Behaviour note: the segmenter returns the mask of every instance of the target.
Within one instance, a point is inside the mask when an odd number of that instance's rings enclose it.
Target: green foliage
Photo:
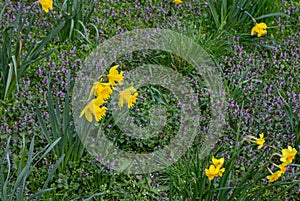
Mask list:
[[[157,150],[161,147],[168,145],[170,141],[178,131],[179,127],[179,117],[176,117],[176,114],[180,114],[179,109],[174,106],[171,107],[170,105],[177,103],[176,98],[169,98],[173,95],[165,88],[153,85],[148,86],[139,88],[139,94],[143,94],[146,101],[142,101],[139,97],[134,107],[129,110],[128,112],[124,112],[124,114],[132,116],[137,120],[134,124],[139,125],[143,128],[149,128],[149,122],[154,118],[158,118],[159,115],[155,116],[154,117],[152,113],[155,108],[159,108],[165,111],[165,114],[160,116],[161,120],[160,122],[165,122],[163,127],[159,126],[157,122],[156,125],[152,125],[151,137],[144,139],[138,139],[132,136],[124,134],[121,129],[117,126],[119,121],[124,121],[122,116],[115,119],[111,118],[111,114],[108,114],[106,118],[102,123],[101,127],[103,127],[108,138],[115,143],[116,146],[125,151],[134,151],[139,153],[143,153]],[[112,125],[112,127],[107,127],[108,124]],[[165,106],[169,105],[169,107]]]
[[[52,40],[61,29],[64,25],[64,22],[61,23],[55,28],[45,37],[40,40],[30,40],[29,37],[33,28],[35,17],[35,15],[31,12],[35,5],[34,3],[26,14],[23,10],[24,3],[22,2],[19,10],[17,14],[16,20],[9,25],[1,32],[2,34],[0,62],[0,99],[4,100],[13,98],[13,94],[18,87],[18,82],[22,77],[30,65],[44,58],[49,56],[55,49],[55,48],[46,52],[43,52],[48,43]],[[5,10],[6,6],[4,6],[1,11],[0,19],[2,20],[2,15]],[[29,25],[25,25],[27,20],[29,21]]]
[[[298,13],[294,12],[288,15],[279,12],[279,1],[265,0],[215,0],[208,0],[207,6],[202,2],[198,2],[202,17],[194,16],[190,9],[184,6],[190,2],[177,5],[158,0],[140,2],[139,6],[149,9],[152,15],[149,19],[140,17],[146,14],[144,10],[134,7],[136,3],[128,1],[117,3],[110,1],[100,2],[102,10],[94,12],[95,1],[71,0],[57,0],[54,9],[62,20],[55,21],[57,27],[42,39],[39,35],[38,27],[34,26],[36,17],[31,7],[28,13],[23,13],[23,2],[14,22],[0,32],[2,43],[0,65],[0,116],[9,116],[8,124],[14,125],[13,117],[18,115],[18,120],[22,118],[20,111],[11,101],[14,91],[18,89],[20,78],[30,74],[31,85],[38,85],[42,79],[34,75],[35,70],[41,65],[48,65],[42,59],[48,56],[57,48],[50,61],[57,66],[63,65],[70,69],[75,57],[68,62],[54,54],[61,51],[70,49],[74,45],[80,53],[79,57],[82,61],[96,44],[100,31],[102,39],[108,38],[122,31],[148,27],[163,27],[169,16],[175,17],[166,27],[176,30],[180,29],[206,49],[216,61],[220,70],[229,70],[237,62],[241,69],[233,68],[233,73],[223,80],[227,96],[236,106],[230,108],[227,122],[230,127],[226,132],[230,141],[219,142],[213,153],[218,159],[223,153],[227,158],[224,165],[226,169],[222,177],[209,182],[204,169],[209,167],[211,155],[205,159],[199,158],[198,142],[201,138],[197,139],[192,149],[175,164],[167,169],[147,175],[131,175],[117,174],[108,170],[85,152],[72,123],[71,107],[69,97],[69,88],[64,98],[55,97],[55,89],[49,81],[46,96],[47,106],[36,105],[36,111],[42,134],[49,145],[43,148],[43,143],[32,139],[28,150],[23,139],[21,152],[10,158],[10,153],[21,148],[8,142],[5,150],[0,150],[0,155],[5,157],[0,162],[0,199],[4,201],[9,200],[109,200],[227,200],[297,200],[297,192],[291,193],[299,184],[300,172],[292,173],[288,171],[275,183],[266,183],[264,179],[268,174],[266,167],[270,164],[268,150],[253,154],[248,152],[252,145],[244,146],[239,145],[242,133],[254,133],[262,130],[271,131],[278,129],[274,125],[283,123],[290,126],[288,130],[284,125],[270,144],[275,144],[283,134],[287,134],[287,138],[282,140],[280,146],[291,141],[290,133],[297,134],[294,146],[297,150],[300,143],[300,126],[295,104],[285,92],[291,90],[299,94],[299,85],[289,81],[289,77],[296,78],[298,74],[296,64],[291,63],[289,56],[282,60],[280,65],[273,65],[271,61],[279,55],[265,54],[268,50],[260,48],[263,44],[270,49],[274,44],[271,38],[278,39],[299,31]],[[114,125],[109,128],[105,125],[107,137],[123,150],[143,153],[156,150],[159,146],[166,146],[177,130],[180,122],[173,116],[180,111],[175,107],[169,107],[167,111],[167,125],[161,134],[146,140],[135,139],[122,133],[109,118],[102,123]],[[264,120],[257,118],[250,128],[241,123],[243,108],[249,109],[253,117],[258,110],[263,115],[267,113],[259,103],[253,107],[251,98],[258,97],[265,92],[263,87],[275,84],[271,81],[281,78],[288,83],[277,91],[283,101],[287,118],[268,125]],[[142,64],[148,63],[165,65],[184,75],[197,81],[198,86],[193,85],[197,91],[201,91],[206,87],[201,82],[201,77],[194,73],[193,67],[175,55],[171,55],[164,52],[149,50],[149,54],[140,56],[145,53],[135,53],[126,61],[121,61],[124,70],[131,70]],[[148,86],[139,89],[139,93],[145,95],[129,112],[131,116],[136,117],[141,125],[147,125],[154,104],[173,106],[176,101],[167,90],[157,86]],[[268,35],[261,38],[249,36],[255,21],[268,23]],[[207,104],[201,108],[205,117],[209,117],[209,97],[199,93],[200,104]],[[245,47],[240,44],[252,44],[246,54],[227,48],[232,46]],[[278,17],[287,21],[285,29],[277,31]],[[19,98],[18,102],[39,100],[43,98],[43,93],[36,95],[35,100],[28,100],[26,96]],[[90,22],[94,17],[105,18],[105,23],[94,24]],[[235,58],[227,63],[217,59],[224,55]],[[57,34],[60,38],[62,43],[49,43]],[[7,7],[4,3],[0,15],[0,24]],[[252,72],[258,73],[257,79],[247,79]],[[0,140],[7,138],[11,133],[0,133]],[[288,5],[299,7],[299,2],[288,1]],[[101,11],[111,9],[115,12],[116,16]],[[45,86],[34,88],[34,93],[38,93]],[[291,168],[299,169],[299,164],[290,164]],[[261,60],[255,60],[256,54],[262,55]],[[38,152],[33,154],[33,146],[38,147]],[[277,74],[279,68],[288,73]],[[250,58],[254,59],[257,64],[251,65]],[[271,120],[280,119],[277,115],[273,115]],[[178,28],[176,22],[181,22],[183,27]],[[34,35],[34,40],[29,39],[29,33]],[[259,69],[261,64],[266,65],[264,70]],[[49,114],[49,118],[44,117],[45,112]],[[48,16],[56,16],[50,11]],[[72,69],[72,77],[77,69]],[[52,72],[59,69],[46,69]],[[300,160],[297,154],[295,163]],[[238,42],[233,36],[239,36]],[[243,90],[251,86],[251,90]],[[238,115],[234,110],[241,111]],[[30,23],[25,26],[25,20]],[[152,5],[157,12],[153,12]],[[55,174],[57,168],[60,172]]]
[[[68,166],[57,174],[54,177],[50,186],[51,187],[56,189],[43,195],[43,199],[53,198],[51,200],[81,200],[88,199],[92,197],[105,197],[109,194],[108,190],[111,186],[115,184],[115,180],[116,178],[113,173],[110,173],[104,166],[97,162],[96,163],[94,158],[86,154],[80,161],[72,162],[74,161],[68,161]]]
[[[64,160],[59,168],[61,172],[67,165],[69,161],[79,161],[85,153],[84,148],[80,140],[75,131],[74,125],[72,123],[72,115],[70,111],[70,102],[68,93],[66,93],[65,98],[63,105],[63,111],[61,112],[59,105],[58,99],[52,96],[51,85],[51,80],[49,80],[48,85],[48,93],[47,97],[48,109],[50,124],[50,130],[48,130],[38,105],[36,107],[37,116],[42,132],[48,143],[51,143],[57,139],[61,137],[61,141],[56,145],[52,151],[55,156],[60,157],[65,154]]]
[[[224,150],[222,147],[222,153],[226,152],[230,157],[223,166],[225,170],[224,174],[216,180],[209,181],[204,171],[209,165],[208,159],[212,159],[210,155],[206,160],[199,159],[197,152],[200,150],[195,149],[188,153],[185,158],[173,167],[168,168],[165,172],[168,176],[167,180],[169,184],[168,191],[169,200],[218,200],[222,201],[245,200],[256,200],[262,197],[264,192],[275,187],[282,186],[288,184],[288,188],[277,188],[277,193],[270,196],[273,199],[279,199],[281,195],[282,195],[299,184],[300,180],[294,180],[292,179],[300,175],[299,172],[289,175],[284,178],[280,178],[277,182],[267,184],[262,181],[268,175],[270,175],[266,168],[270,161],[264,162],[267,155],[264,151],[255,156],[255,159],[251,159],[251,165],[247,167],[238,168],[237,163],[244,150],[243,146]]]
[[[267,0],[254,0],[256,1],[244,0],[239,1],[231,0],[218,0],[216,1],[208,0],[209,14],[208,12],[209,18],[213,23],[208,25],[209,28],[218,33],[222,32],[237,33],[246,32],[250,33],[249,28],[253,28],[252,27],[256,21],[264,19],[270,17],[281,16],[288,17],[290,16],[278,12],[279,8],[275,1]]]
[[[90,41],[89,34],[90,30],[86,27],[89,27],[95,31],[96,39],[100,38],[99,37],[98,28],[94,24],[89,21],[94,11],[96,1],[92,0],[93,1],[75,0],[61,0],[57,2],[57,7],[59,10],[59,14],[65,23],[64,27],[59,33],[60,39],[63,41],[69,40],[73,41],[76,39],[81,39],[85,42],[87,42],[90,44],[95,44],[91,42],[97,42],[97,40],[93,41]],[[56,23],[60,24],[60,20]]]
[[[37,167],[40,162],[44,159],[53,148],[60,140],[60,137],[51,144],[49,144],[36,153],[34,153],[34,144],[35,142],[34,137],[31,141],[29,149],[27,149],[25,142],[25,136],[23,136],[23,142],[21,150],[19,157],[14,158],[15,163],[14,164],[16,167],[14,172],[11,156],[10,155],[11,153],[9,149],[10,143],[10,138],[8,139],[6,148],[4,152],[4,157],[0,161],[0,197],[2,201],[23,201],[26,197],[27,201],[39,199],[41,195],[50,191],[55,188],[46,188],[58,167],[64,159],[64,155],[61,156],[54,165],[49,172],[47,178],[43,183],[39,189],[39,191],[31,195],[26,195],[26,183],[31,175],[32,176],[33,169]]]
[[[287,100],[287,96],[285,92],[282,90],[277,90],[277,91],[279,95],[284,101],[286,103],[284,106],[284,108],[288,118],[288,120],[291,126],[291,132],[295,134],[296,138],[294,145],[294,147],[299,147],[300,145],[300,120],[298,114],[297,116],[297,111],[294,110],[294,107],[292,103]]]
[[[239,43],[249,44],[260,47],[273,48],[261,43],[262,38],[252,37],[250,34],[251,30],[255,23],[264,22],[268,25],[277,17],[280,16],[287,19],[289,15],[279,12],[279,4],[271,0],[243,0],[239,1],[233,0],[216,0],[218,1],[208,0],[208,8],[203,7],[204,18],[199,21],[201,21],[199,29],[195,38],[195,40],[200,42],[206,50],[210,52],[214,57],[226,54],[227,51],[231,44],[235,42],[234,37],[239,36]],[[188,26],[187,29],[193,31],[195,29]],[[270,40],[272,39],[268,38],[266,39]]]

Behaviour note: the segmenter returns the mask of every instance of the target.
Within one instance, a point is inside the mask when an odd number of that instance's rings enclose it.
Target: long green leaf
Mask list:
[[[293,182],[295,183],[291,182],[293,183],[292,186],[290,182],[288,185],[290,186],[286,188],[281,189],[283,190],[277,193],[272,197],[271,196],[270,200],[275,200],[275,198],[281,198],[281,195],[293,188],[298,184],[299,186],[300,182],[299,181],[297,182]]]
[[[15,82],[17,90],[18,91],[19,91],[18,80],[19,76],[18,78],[17,65],[17,64],[15,56],[13,54],[12,58],[14,70],[15,78]]]
[[[51,132],[53,136],[51,136],[55,139],[56,139],[62,136],[62,133],[60,129],[59,122],[60,119],[57,119],[57,115],[55,111],[55,107],[53,100],[53,98],[51,90],[51,80],[49,77],[48,90],[48,97],[47,95],[48,108],[49,114],[50,124],[52,132]],[[61,151],[57,145],[54,149],[56,154],[59,156],[62,154]],[[57,105],[55,106],[57,107],[59,106]]]
[[[22,192],[20,192],[20,191],[25,190],[22,187],[26,180],[30,172],[30,166],[32,162],[33,157],[34,141],[34,137],[31,141],[28,154],[28,158],[25,166],[18,174],[13,190],[11,194],[14,195],[18,190],[19,189],[19,197]],[[25,149],[25,142],[23,139],[23,146]],[[21,167],[20,170],[22,167],[22,166],[18,166]],[[24,148],[23,151],[24,153]]]
[[[226,20],[227,8],[227,0],[222,0],[221,11],[221,19],[222,23]]]
[[[272,13],[264,15],[263,15],[259,17],[256,17],[256,20],[259,20],[270,17],[274,17],[278,16],[285,17],[289,18],[290,16],[286,14],[282,13]]]
[[[76,29],[75,32],[80,33],[78,34],[82,36],[82,38],[84,38],[87,43],[91,44],[91,43],[87,36],[85,35],[80,31]]]
[[[34,199],[35,201],[36,199],[34,198],[41,196],[41,195],[51,191],[55,189],[56,188],[47,188],[49,189],[44,189],[38,192],[33,195],[32,195],[26,200],[29,201],[30,201]],[[38,198],[37,200],[39,200]]]
[[[44,181],[43,190],[46,187],[53,176],[55,172],[58,168],[61,163],[63,162],[65,155],[62,155],[55,164],[52,168],[50,172],[49,171],[48,176],[45,182]],[[47,192],[49,191],[46,189],[47,191],[46,191],[42,193],[39,192],[33,195],[32,198],[32,199],[39,196],[39,197],[38,201],[40,198],[40,196],[46,192]],[[53,190],[53,188],[50,189]]]
[[[0,16],[0,24],[2,24],[2,20],[3,14],[7,6],[7,4],[4,4],[4,5],[1,11]]]
[[[47,154],[54,148],[61,139],[62,138],[59,138],[55,140],[50,146],[47,146],[43,149],[48,148],[46,150],[40,158],[34,165],[35,167],[37,163],[44,159]]]
[[[40,124],[40,126],[42,133],[46,138],[47,142],[50,143],[52,142],[51,136],[49,134],[49,132],[48,132],[45,124],[41,114],[40,109],[39,110],[37,103],[36,106],[36,112],[39,124]]]
[[[92,23],[89,24],[95,29],[96,37],[97,40],[95,41],[98,41],[99,37],[99,31],[97,27]],[[97,42],[96,46],[99,44]]]
[[[215,24],[217,29],[220,27],[219,16],[217,13],[214,3],[212,0],[208,0],[208,3],[210,11],[213,17],[214,21]]]
[[[24,59],[23,58],[24,62],[22,64],[23,67],[22,70],[18,71],[20,72],[19,74],[23,75],[23,74],[28,66],[39,61],[40,60],[49,56],[58,48],[54,48],[50,50],[44,54],[41,55],[37,58],[33,60],[26,60],[30,55],[30,51],[34,48],[34,43],[31,48],[33,48],[30,50],[28,50],[28,52]]]
[[[70,22],[71,22],[70,26],[69,35],[69,39],[71,39],[74,31],[74,19],[71,19]]]
[[[48,34],[48,36],[43,39],[33,51],[30,56],[30,60],[35,60],[40,54],[44,48],[48,43],[51,40],[55,37],[60,30],[64,27],[65,23],[63,23],[65,22],[61,23],[54,29]]]
[[[95,8],[96,2],[97,1],[91,0],[93,1],[89,1],[93,4],[88,6],[90,10],[90,11],[86,16],[84,19],[84,23],[87,23],[89,19],[90,19],[92,14],[93,14]],[[82,4],[84,5],[83,2]]]
[[[32,29],[32,25],[34,24],[35,20],[35,15],[33,15],[30,19],[28,26],[26,27],[25,31],[23,31],[24,38],[22,39],[22,43],[26,44],[29,37],[30,32]]]
[[[10,63],[9,66],[9,71],[6,83],[6,86],[4,96],[4,101],[6,99],[10,85],[12,80],[13,68],[13,64]]]
[[[257,172],[253,171],[254,169],[262,159],[264,155],[264,152],[262,152],[256,161],[250,166],[245,174],[241,180],[238,184],[235,191],[233,192],[232,197],[233,197],[240,194],[241,190],[242,191],[246,189],[244,188],[248,186],[243,184],[245,184],[245,182],[247,182],[249,178],[253,177],[254,172],[256,174],[260,174]]]
[[[8,169],[6,178],[4,183],[3,184],[2,186],[1,184],[2,189],[1,189],[3,193],[2,194],[3,197],[5,198],[9,197],[7,195],[7,191],[10,179],[11,169],[11,165],[9,155],[9,146],[11,137],[10,136],[7,142],[7,146],[4,153],[4,157],[3,162],[1,162],[1,167],[2,165],[1,169],[2,169],[1,171],[3,172],[2,166],[3,168],[4,164],[3,164],[5,160],[4,159],[6,159],[8,165]],[[4,179],[4,175],[2,175],[3,177],[2,182]]]

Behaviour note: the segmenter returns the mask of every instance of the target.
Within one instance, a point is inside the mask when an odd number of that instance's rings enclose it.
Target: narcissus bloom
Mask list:
[[[221,178],[223,176],[221,175],[225,172],[225,168],[221,168],[221,170],[220,168],[218,174]]]
[[[84,114],[86,118],[89,122],[93,122],[92,121],[94,115],[96,121],[100,121],[105,115],[107,108],[104,106],[100,107],[104,102],[105,101],[101,98],[98,98],[94,99],[86,105],[86,106],[82,111],[80,115],[80,119]]]
[[[114,86],[116,85],[116,81],[119,85],[122,85],[123,75],[124,72],[122,71],[119,73],[117,70],[117,69],[119,66],[120,65],[117,65],[113,66],[110,70],[108,75],[107,76],[107,77],[109,81],[110,85]]]
[[[263,146],[265,142],[264,135],[264,133],[262,133],[258,136],[260,136],[260,138],[257,138],[251,135],[247,135],[244,139],[249,141],[252,142],[256,143],[258,146],[259,144],[258,149],[261,149]]]
[[[264,133],[262,133],[258,136],[260,136],[260,138],[256,139],[256,143],[258,146],[259,144],[258,149],[261,149],[265,142],[264,135]]]
[[[183,2],[180,0],[173,0],[173,3],[180,4]]]
[[[212,180],[215,178],[213,177],[219,176],[221,177],[225,171],[225,168],[221,168],[224,163],[224,158],[216,159],[213,155],[212,158],[213,165],[210,165],[209,169],[205,169],[206,176],[210,179],[208,180]]]
[[[277,166],[280,170],[282,173],[283,175],[286,171],[286,165],[284,164],[280,164],[282,165]]]
[[[130,108],[133,106],[137,99],[138,93],[135,91],[137,91],[134,87],[130,87],[124,90],[119,92],[119,96],[120,96],[118,104],[120,108],[121,107],[125,104],[127,103],[129,109]]]
[[[283,171],[280,170],[276,171],[277,172],[270,174],[272,175],[267,176],[267,179],[270,181],[268,182],[273,182],[278,180],[282,174],[282,172]]]
[[[93,86],[90,93],[89,98],[90,98],[93,93],[97,98],[101,98],[99,97],[103,98],[105,100],[109,98],[113,91],[111,87],[110,83],[95,82],[93,85]]]
[[[282,151],[282,155],[280,159],[280,161],[282,161],[284,165],[288,165],[288,164],[292,163],[292,161],[295,157],[296,153],[297,155],[297,151],[296,149],[291,147],[292,146],[288,146],[288,148],[287,149],[283,149]]]
[[[216,159],[213,155],[212,157],[212,161],[216,168],[221,168],[221,166],[222,166],[224,162],[224,158]]]
[[[267,34],[267,30],[265,29],[267,29],[267,25],[266,24],[262,22],[263,23],[259,23],[255,24],[256,25],[252,28],[251,33],[252,37],[253,35],[257,35],[257,37],[260,37],[266,34]]]
[[[211,165],[210,164],[209,169],[205,169],[205,173],[209,180],[213,180],[219,173],[219,169],[214,166],[215,165]]]
[[[46,13],[50,12],[48,11],[53,9],[53,1],[51,0],[40,0],[39,2],[42,7],[42,8]]]
[[[134,107],[132,106],[136,103],[138,94],[136,91],[129,99],[128,104],[128,108]]]

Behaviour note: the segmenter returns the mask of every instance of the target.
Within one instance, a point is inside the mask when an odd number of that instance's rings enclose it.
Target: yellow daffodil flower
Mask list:
[[[252,28],[251,33],[252,37],[253,35],[257,35],[257,37],[260,37],[266,34],[267,34],[267,30],[265,29],[267,29],[267,25],[266,24],[262,22],[263,23],[259,23],[255,24],[256,25]]]
[[[282,161],[284,165],[288,165],[288,164],[292,163],[292,161],[295,157],[296,153],[297,155],[297,151],[296,149],[291,147],[292,146],[288,146],[288,148],[286,149],[282,149],[282,155],[280,159],[280,161]]]
[[[265,142],[264,135],[264,133],[262,133],[258,136],[260,136],[260,138],[257,138],[253,136],[249,135],[246,136],[243,141],[245,140],[249,140],[248,141],[256,143],[258,146],[259,144],[258,149],[261,149],[263,146]]]
[[[111,87],[110,83],[95,82],[93,85],[93,86],[90,93],[89,98],[89,100],[93,93],[98,98],[102,97],[100,98],[103,98],[105,100],[109,98],[113,91]]]
[[[89,122],[93,122],[92,121],[94,115],[96,121],[100,121],[105,115],[107,108],[104,106],[100,107],[104,102],[105,101],[101,98],[98,98],[94,99],[86,105],[86,106],[82,111],[80,115],[80,119],[84,114],[86,118]]]
[[[219,169],[218,175],[221,177],[223,176],[221,175],[225,172],[225,168],[221,168],[223,169]]]
[[[286,165],[284,164],[280,164],[282,165],[277,166],[280,170],[282,173],[283,175],[286,171]]]
[[[278,180],[282,174],[283,173],[279,170],[279,171],[274,172],[276,173],[272,173],[272,175],[267,176],[267,179],[270,181],[268,182],[273,182]]]
[[[210,165],[209,169],[205,169],[205,173],[209,180],[212,180],[219,174],[220,170],[213,165]]]
[[[277,165],[273,163],[273,165],[280,169],[281,170],[279,170],[274,173],[268,168],[268,169],[271,174],[272,175],[267,176],[267,179],[270,181],[268,182],[273,182],[278,180],[280,176],[286,172],[286,165],[283,163],[279,165]]]
[[[173,0],[173,3],[180,4],[182,4],[182,0]]]
[[[117,68],[120,66],[116,65],[114,66],[110,69],[108,76],[107,74],[107,77],[109,81],[110,85],[114,86],[116,85],[116,81],[119,85],[122,85],[123,75],[124,72],[122,71],[119,73],[117,70]]]
[[[256,139],[256,143],[258,146],[259,144],[258,149],[261,149],[263,146],[265,142],[264,135],[264,133],[262,133],[258,136],[260,136],[260,138]]]
[[[130,108],[133,106],[137,99],[138,93],[135,91],[137,91],[134,87],[130,87],[124,90],[119,92],[120,97],[119,100],[118,104],[120,108],[121,107],[125,104],[127,103],[129,109]]]
[[[50,12],[48,11],[53,9],[53,1],[51,0],[39,0],[40,5],[41,5],[43,10],[47,13]]]
[[[128,104],[128,108],[134,107],[132,106],[136,103],[138,94],[136,91],[129,99]]]
[[[222,166],[224,162],[224,158],[217,159],[213,156],[212,155],[212,160],[213,164],[217,167],[215,168],[221,168],[221,166]]]
[[[216,159],[213,155],[212,158],[213,165],[210,165],[209,169],[205,169],[206,176],[210,179],[208,180],[212,180],[215,178],[213,177],[219,176],[221,177],[225,171],[225,168],[221,168],[224,163],[224,158]]]

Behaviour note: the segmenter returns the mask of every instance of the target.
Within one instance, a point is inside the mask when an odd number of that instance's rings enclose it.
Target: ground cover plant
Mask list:
[[[73,0],[42,0],[36,1],[0,1],[0,33],[1,37],[0,66],[0,200],[225,200],[300,200],[300,79],[300,3],[296,1],[246,0],[162,0],[128,1],[113,0],[95,1]],[[80,103],[81,109],[80,119],[86,123],[93,122],[97,128],[101,128],[109,140],[123,151],[143,154],[159,150],[168,145],[180,129],[180,103],[165,86],[149,85],[138,88],[121,85],[130,71],[145,64],[162,65],[185,76],[196,95],[195,99],[199,104],[199,127],[193,144],[177,162],[159,171],[142,174],[119,173],[113,170],[114,164],[102,157],[91,155],[84,146],[74,120],[72,104],[72,97],[77,73],[82,69],[87,58],[102,43],[119,34],[138,29],[148,28],[169,29],[188,36],[206,51],[216,66],[225,92],[226,102],[226,115],[222,132],[215,134],[220,137],[215,140],[216,144],[206,157],[201,157],[201,147],[208,131],[211,114],[210,101],[211,96],[203,76],[198,74],[195,67],[177,55],[161,50],[136,51],[122,56],[105,68],[105,73],[97,75],[99,79],[93,81],[87,94]],[[113,104],[128,113],[141,128],[153,123],[153,137],[145,139],[139,139],[124,134],[118,126],[118,119],[113,119]],[[161,126],[150,121],[156,117],[164,126],[162,130],[155,129]],[[166,108],[164,114],[157,112],[161,108]],[[114,103],[114,97],[120,97],[118,101]]]

